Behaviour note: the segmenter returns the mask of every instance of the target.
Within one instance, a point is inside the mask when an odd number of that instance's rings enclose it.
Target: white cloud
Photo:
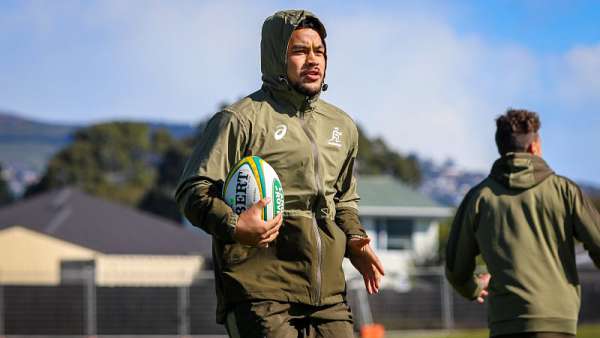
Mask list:
[[[120,37],[116,52],[142,86],[134,88],[114,102],[118,111],[126,111],[143,116],[147,114],[161,115],[164,119],[196,121],[215,109],[218,102],[225,99],[232,100],[260,85],[259,48],[261,19],[265,12],[264,7],[239,1],[215,2],[179,2],[177,7],[168,2],[155,1],[139,3],[112,1],[99,10],[120,27]]]
[[[578,46],[567,52],[555,66],[557,67],[554,72],[556,75],[555,83],[558,96],[566,102],[569,106],[583,107],[595,104],[600,104],[600,76],[600,43],[590,46]]]
[[[329,25],[331,53],[329,75],[331,91],[327,96],[334,102],[340,103],[374,134],[381,134],[395,146],[405,152],[412,151],[441,160],[448,157],[459,158],[461,164],[473,168],[487,168],[495,155],[493,140],[494,118],[519,97],[535,76],[536,62],[527,50],[511,46],[497,47],[488,45],[478,36],[459,36],[450,25],[442,20],[434,21],[421,15],[405,12],[398,15],[360,16],[335,20]]]
[[[600,45],[577,47],[561,55],[538,54],[522,45],[493,43],[480,34],[459,32],[452,23],[451,11],[426,3],[418,6],[403,4],[380,6],[354,4],[342,12],[333,5],[316,4],[311,8],[323,18],[329,33],[328,92],[323,95],[325,99],[344,108],[373,135],[381,135],[397,149],[440,160],[450,156],[466,167],[486,169],[496,156],[493,142],[494,118],[510,106],[547,110],[554,116],[566,115],[572,106],[588,107],[599,104]],[[33,52],[42,53],[35,63],[24,63],[27,74],[0,84],[5,90],[0,96],[2,105],[46,117],[51,112],[67,112],[73,120],[93,120],[125,117],[195,122],[213,112],[221,100],[233,100],[258,88],[260,84],[260,28],[264,18],[284,6],[278,2],[215,1],[123,1],[113,0],[56,7],[40,2],[31,2],[21,10],[0,16],[0,42],[15,36],[23,36],[22,43],[32,45]],[[563,124],[558,131],[549,122],[551,133],[564,133],[564,149],[579,147],[578,132]],[[6,73],[16,66],[0,61],[0,71]]]

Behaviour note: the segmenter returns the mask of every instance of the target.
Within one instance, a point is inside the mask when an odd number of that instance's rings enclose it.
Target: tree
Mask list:
[[[141,200],[138,206],[141,209],[170,219],[176,222],[181,222],[182,216],[174,199],[175,190],[186,163],[192,152],[194,145],[198,143],[203,133],[208,120],[203,120],[197,125],[195,134],[190,137],[180,140],[172,142],[169,147],[165,150],[161,159],[157,167],[157,172],[158,176],[154,185],[149,189]]]
[[[172,145],[165,153],[158,167],[158,177],[155,184],[150,188],[141,200],[139,204],[140,209],[180,222],[182,217],[174,199],[174,193],[180,176],[187,160],[191,153],[192,148],[183,141]]]
[[[369,139],[359,126],[359,149],[357,161],[358,161],[358,173],[363,174],[376,175],[380,175],[384,174],[391,175],[416,188],[421,182],[421,173],[418,161],[416,156],[404,156],[388,147],[384,140],[380,138]]]
[[[0,163],[0,206],[3,206],[11,203],[14,199],[14,198],[8,184],[4,178],[3,174],[4,172],[2,165]]]
[[[162,152],[166,151],[174,141],[170,137],[166,131],[151,132],[147,124],[130,122],[112,122],[95,125],[76,131],[71,144],[57,153],[49,162],[46,172],[40,181],[27,189],[26,196],[56,188],[71,185],[77,186],[89,193],[131,205],[137,205],[144,195],[153,185],[157,175],[156,168],[162,157]]]

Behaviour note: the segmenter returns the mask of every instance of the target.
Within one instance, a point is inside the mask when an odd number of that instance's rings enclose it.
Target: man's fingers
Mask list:
[[[376,274],[375,279],[375,283],[377,290],[380,288],[381,276],[382,275]]]
[[[372,279],[371,282],[371,287],[373,294],[375,294],[379,292],[379,288],[378,284],[376,280]]]
[[[363,276],[365,286],[369,294],[375,294],[379,292],[380,284],[380,279],[374,274],[369,273]]]
[[[365,286],[369,294],[373,294],[373,291],[371,287],[371,284],[368,278],[366,277],[364,277],[364,280]]]
[[[261,240],[263,240],[270,237],[273,233],[277,233],[279,230],[281,226],[282,225],[277,225],[272,228],[267,230],[267,231],[260,236]]]
[[[260,210],[261,210],[267,206],[270,203],[271,199],[267,197],[267,198],[262,199],[260,200],[252,206],[252,208],[256,208]]]
[[[378,272],[382,275],[385,275],[383,265],[375,253],[369,245],[366,250],[372,264],[373,265],[374,265],[377,271]]]
[[[375,287],[375,292],[378,293],[379,291],[380,286],[381,276],[378,272],[379,271],[375,271],[373,278],[373,282]]]
[[[485,301],[485,297],[489,296],[488,295],[488,291],[484,290],[482,290],[479,294],[479,295],[476,300],[477,300],[478,303],[483,304]]]
[[[277,237],[279,233],[277,230],[276,232],[272,233],[269,237],[261,240],[258,244],[258,246],[265,247],[267,247],[270,242],[274,241]]]
[[[266,228],[268,229],[272,229],[281,225],[282,221],[282,214],[280,213],[274,218],[266,222]]]
[[[385,274],[383,266],[381,262],[371,249],[371,251],[370,254],[372,262],[372,263],[375,267],[378,273],[382,275],[382,276],[385,275]]]

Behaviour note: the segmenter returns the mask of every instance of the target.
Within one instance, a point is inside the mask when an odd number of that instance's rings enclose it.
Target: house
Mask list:
[[[56,285],[63,283],[80,282],[84,272],[91,271],[96,284],[103,286],[149,286],[154,285],[169,286],[188,285],[198,276],[205,262],[205,257],[210,257],[211,243],[210,237],[184,228],[174,222],[96,197],[91,196],[75,188],[66,188],[46,193],[0,208],[0,284]]]
[[[358,179],[358,191],[361,198],[359,205],[359,213],[361,221],[367,233],[372,240],[371,244],[377,253],[386,270],[386,278],[393,287],[401,289],[406,288],[404,277],[410,268],[436,258],[438,251],[438,232],[439,222],[453,215],[453,208],[442,206],[396,179],[390,176],[369,176],[361,175]],[[350,278],[357,277],[356,272],[345,262],[345,271]]]

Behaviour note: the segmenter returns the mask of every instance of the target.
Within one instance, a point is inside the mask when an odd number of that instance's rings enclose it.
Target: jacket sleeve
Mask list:
[[[574,185],[572,199],[572,212],[575,237],[582,242],[584,247],[588,252],[590,257],[596,266],[596,267],[600,268],[600,215],[597,209],[583,193],[580,188],[573,184]]]
[[[336,209],[335,218],[336,224],[343,230],[347,237],[367,237],[366,233],[360,222],[358,211],[358,206],[359,196],[357,192],[357,184],[356,179],[353,173],[358,151],[358,133],[356,128],[352,128],[354,132],[352,146],[340,172],[338,179],[335,186],[337,192],[334,197],[335,209]]]
[[[208,123],[206,128],[187,163],[175,193],[175,199],[181,211],[192,224],[201,228],[208,233],[225,242],[234,242],[228,230],[228,225],[236,225],[238,217],[222,199],[221,195],[224,181],[230,169],[241,159],[245,152],[247,137],[247,130],[239,119],[232,112],[223,111],[214,115]]]
[[[455,290],[464,297],[472,300],[477,298],[483,287],[478,283],[478,279],[474,274],[476,261],[476,257],[479,253],[479,249],[474,233],[477,217],[475,204],[473,200],[473,190],[471,190],[463,200],[457,211],[452,224],[446,250],[446,277]]]

